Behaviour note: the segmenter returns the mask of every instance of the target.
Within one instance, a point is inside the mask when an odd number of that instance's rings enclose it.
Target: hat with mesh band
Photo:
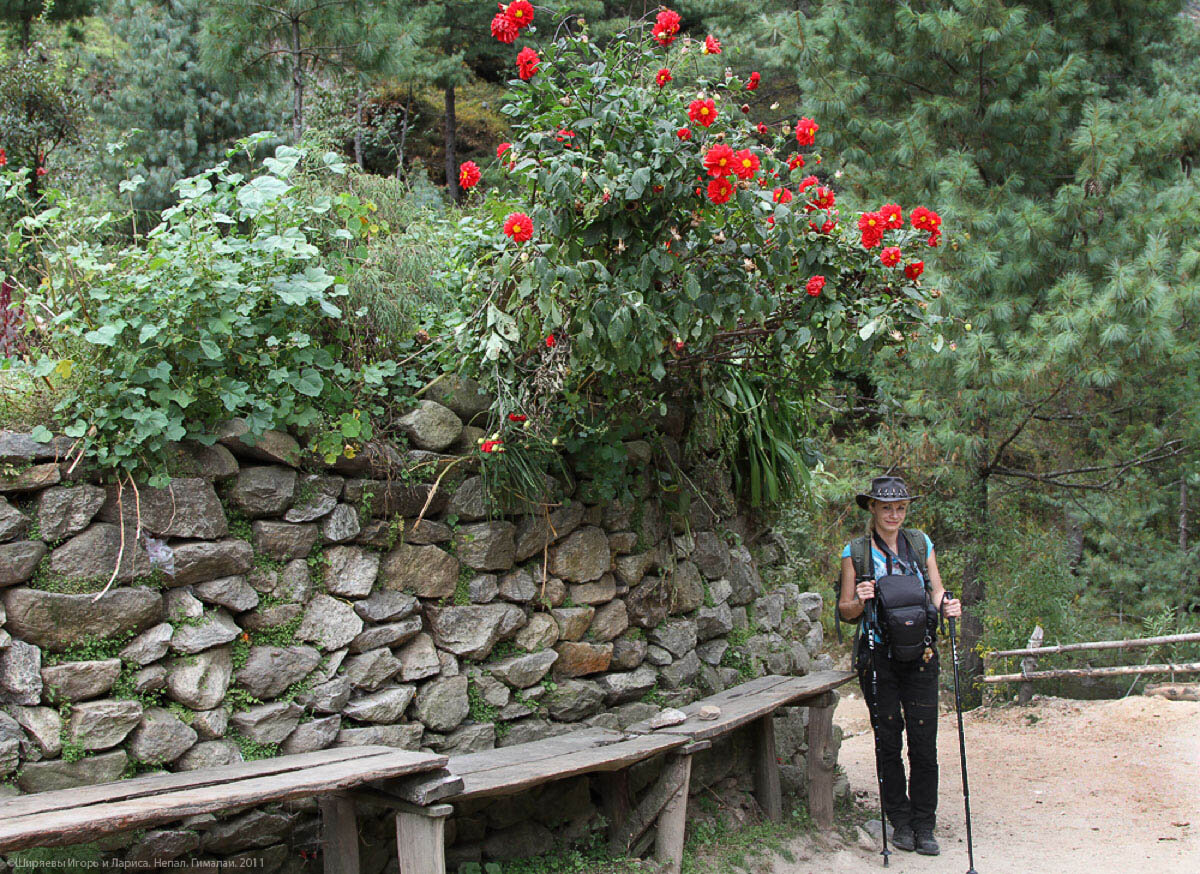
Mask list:
[[[903,479],[892,476],[880,476],[872,479],[869,493],[856,495],[856,500],[859,506],[864,509],[869,509],[869,501],[874,500],[884,502],[910,501],[916,500],[918,496],[910,495]]]

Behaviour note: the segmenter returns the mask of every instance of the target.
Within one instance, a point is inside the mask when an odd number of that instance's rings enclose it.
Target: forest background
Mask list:
[[[776,373],[771,402],[788,415],[758,418],[767,465],[789,466],[757,501],[786,539],[788,559],[781,573],[828,592],[842,544],[863,527],[852,497],[874,474],[900,472],[918,495],[910,522],[931,534],[948,585],[965,596],[972,671],[982,650],[1023,644],[1036,622],[1052,643],[1200,629],[1197,523],[1200,433],[1200,184],[1192,171],[1200,150],[1200,12],[1184,2],[731,2],[678,0],[683,37],[715,36],[726,46],[716,65],[762,78],[745,112],[771,126],[805,115],[820,123],[816,171],[837,190],[844,217],[887,200],[936,206],[944,234],[922,282],[935,293],[940,331],[879,346],[861,363],[836,362],[821,389]],[[482,170],[482,187],[504,187],[505,161],[495,153],[515,122],[501,112],[512,70],[511,47],[485,36],[496,9],[484,2],[104,0],[6,0],[0,7],[0,142],[10,169],[26,169],[30,197],[53,191],[126,218],[103,227],[108,244],[137,240],[179,196],[175,183],[220,162],[239,138],[269,130],[233,160],[250,161],[282,142],[338,152],[358,167],[334,194],[369,228],[350,250],[358,268],[347,294],[368,317],[350,339],[412,356],[461,304],[443,274],[448,230],[471,217],[475,194],[459,187],[459,167],[471,160]],[[55,406],[72,375],[33,373],[16,286],[4,286],[2,341],[9,360],[0,406],[5,427],[61,426]],[[555,23],[582,16],[598,47],[659,8],[647,3],[581,1],[538,5],[539,39],[551,40]],[[1188,656],[1180,649],[1145,653],[1147,661]],[[22,211],[10,198],[2,215],[9,226]],[[375,415],[377,433],[387,434],[387,409]]]

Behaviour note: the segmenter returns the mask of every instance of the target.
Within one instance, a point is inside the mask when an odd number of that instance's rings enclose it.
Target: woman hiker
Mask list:
[[[937,733],[938,659],[935,637],[939,612],[946,617],[961,617],[961,603],[947,594],[941,580],[932,543],[926,534],[903,526],[912,497],[901,477],[874,477],[869,493],[856,495],[857,504],[870,513],[866,534],[848,543],[842,553],[839,608],[844,621],[861,617],[853,659],[873,724],[883,807],[894,828],[893,844],[900,849],[935,856],[941,851],[933,835],[938,792]],[[907,782],[901,756],[902,734],[907,727],[909,774]]]

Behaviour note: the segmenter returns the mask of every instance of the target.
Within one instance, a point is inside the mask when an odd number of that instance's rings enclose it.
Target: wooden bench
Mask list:
[[[307,797],[318,796],[324,823],[326,872],[358,873],[358,839],[353,798],[346,792],[376,781],[384,781],[442,769],[448,760],[445,756],[403,751],[382,745],[339,748],[200,770],[142,777],[118,782],[19,796],[0,802],[0,853],[34,847],[56,847],[91,841],[120,831],[153,826],[199,814],[224,812],[240,807]]]
[[[604,729],[583,730],[538,741],[450,758],[446,774],[387,782],[381,790],[357,793],[361,799],[396,807],[400,874],[445,874],[444,822],[454,809],[450,802],[511,794],[553,781],[583,774],[599,774],[612,852],[639,855],[654,841],[656,858],[667,872],[680,872],[693,755],[711,746],[713,740],[753,722],[756,740],[755,769],[756,796],[769,818],[782,819],[782,802],[772,717],[780,707],[799,704],[809,705],[809,798],[814,820],[825,829],[833,825],[833,784],[832,717],[835,701],[832,691],[853,677],[849,672],[826,671],[802,677],[771,676],[760,678],[682,708],[690,717],[681,724],[653,731],[648,723],[639,723],[622,732]],[[635,808],[629,788],[629,766],[664,753],[668,758],[661,774]],[[695,716],[705,705],[715,705],[722,711],[716,720],[704,721]]]

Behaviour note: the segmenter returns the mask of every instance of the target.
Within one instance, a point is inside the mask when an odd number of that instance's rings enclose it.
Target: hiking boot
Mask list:
[[[922,830],[915,833],[915,848],[917,853],[925,855],[935,856],[940,854],[940,847],[934,838],[932,830]]]
[[[910,852],[914,850],[915,842],[913,829],[908,825],[901,825],[895,827],[892,839],[892,844],[898,849]]]

